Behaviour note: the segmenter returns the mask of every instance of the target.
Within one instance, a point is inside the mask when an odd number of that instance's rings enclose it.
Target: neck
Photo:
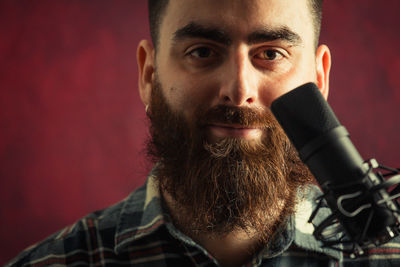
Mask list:
[[[214,256],[217,261],[223,266],[241,266],[246,263],[250,261],[255,252],[259,250],[260,246],[259,238],[255,235],[247,233],[244,231],[236,231],[224,235],[220,235],[204,236],[206,235],[192,237],[195,241],[202,245],[210,254]]]
[[[204,248],[223,266],[241,266],[251,260],[251,259],[255,252],[259,250],[264,242],[262,242],[259,234],[253,229],[247,229],[245,230],[240,228],[230,232],[221,234],[213,233],[203,233],[186,229],[181,225],[185,225],[185,220],[188,220],[187,216],[182,216],[182,209],[178,210],[176,201],[166,192],[161,192],[170,214],[176,227]],[[274,221],[275,226],[279,219],[278,215]]]

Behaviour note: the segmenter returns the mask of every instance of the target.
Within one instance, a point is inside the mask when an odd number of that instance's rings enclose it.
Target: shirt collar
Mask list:
[[[312,213],[317,207],[317,203],[316,199],[323,194],[317,186],[313,185],[308,185],[304,190],[300,190],[298,194],[299,203],[297,206],[296,212],[294,216],[294,222],[292,227],[294,228],[294,243],[299,247],[304,249],[313,251],[321,253],[332,257],[338,260],[343,260],[343,253],[337,250],[328,247],[324,247],[323,243],[315,238],[313,234],[315,228],[313,224],[308,221]],[[326,218],[332,214],[330,209],[326,207],[321,207],[317,215],[312,222],[318,225]],[[335,239],[340,239],[340,234],[332,238]]]
[[[131,243],[148,235],[156,231],[166,222],[163,214],[158,184],[152,172],[148,178],[144,186],[134,192],[125,200],[120,213],[116,229],[115,238],[115,253],[118,254],[128,247]]]

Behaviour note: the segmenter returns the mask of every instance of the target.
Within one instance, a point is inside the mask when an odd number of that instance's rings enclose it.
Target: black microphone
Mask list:
[[[271,109],[276,118],[299,153],[300,158],[308,167],[320,185],[324,193],[323,197],[332,211],[332,216],[317,226],[313,234],[327,246],[350,245],[350,251],[356,255],[362,254],[365,247],[370,244],[379,245],[388,241],[399,234],[400,210],[398,202],[394,200],[398,195],[390,193],[385,189],[399,182],[399,176],[389,184],[381,173],[377,173],[373,170],[378,167],[376,161],[365,162],[350,140],[348,131],[341,124],[315,84],[307,83],[281,96],[272,102]],[[341,231],[346,235],[338,240],[332,241],[332,236],[336,235]],[[397,174],[398,170],[378,165],[393,171],[391,175]],[[334,229],[338,224],[339,222],[340,230]]]

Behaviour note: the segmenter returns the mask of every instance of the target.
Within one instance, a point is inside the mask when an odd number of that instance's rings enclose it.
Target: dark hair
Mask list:
[[[159,35],[160,25],[165,14],[165,11],[170,0],[148,0],[148,8],[149,16],[150,32],[151,36],[155,49],[157,49],[159,42]],[[318,45],[321,26],[322,12],[322,6],[323,0],[308,0],[309,7],[313,21],[314,26],[315,40],[315,48]]]
[[[148,13],[149,17],[150,33],[153,44],[156,50],[158,46],[159,42],[159,35],[160,27],[162,20],[162,19],[165,14],[166,9],[169,2],[169,0],[148,0]]]
[[[311,14],[313,22],[314,29],[315,43],[315,48],[319,47],[318,46],[320,33],[321,28],[322,14],[322,10],[323,0],[308,0],[309,7]]]

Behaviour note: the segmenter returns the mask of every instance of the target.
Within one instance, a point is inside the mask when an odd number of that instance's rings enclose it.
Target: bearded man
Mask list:
[[[313,227],[307,220],[312,210],[313,198],[319,193],[307,168],[302,164],[288,139],[270,111],[271,102],[281,95],[307,82],[315,82],[324,97],[328,97],[331,56],[327,46],[318,44],[321,19],[322,0],[149,0],[149,13],[152,42],[144,40],[139,43],[137,54],[139,70],[139,91],[150,121],[151,137],[147,145],[149,158],[154,162],[154,167],[145,185],[134,192],[124,201],[110,208],[91,214],[21,254],[9,265],[85,265],[114,266],[121,265],[144,266],[351,266],[356,264],[375,266],[390,262],[396,256],[377,257],[371,252],[356,261],[347,260],[337,251],[323,247],[312,235]]]

